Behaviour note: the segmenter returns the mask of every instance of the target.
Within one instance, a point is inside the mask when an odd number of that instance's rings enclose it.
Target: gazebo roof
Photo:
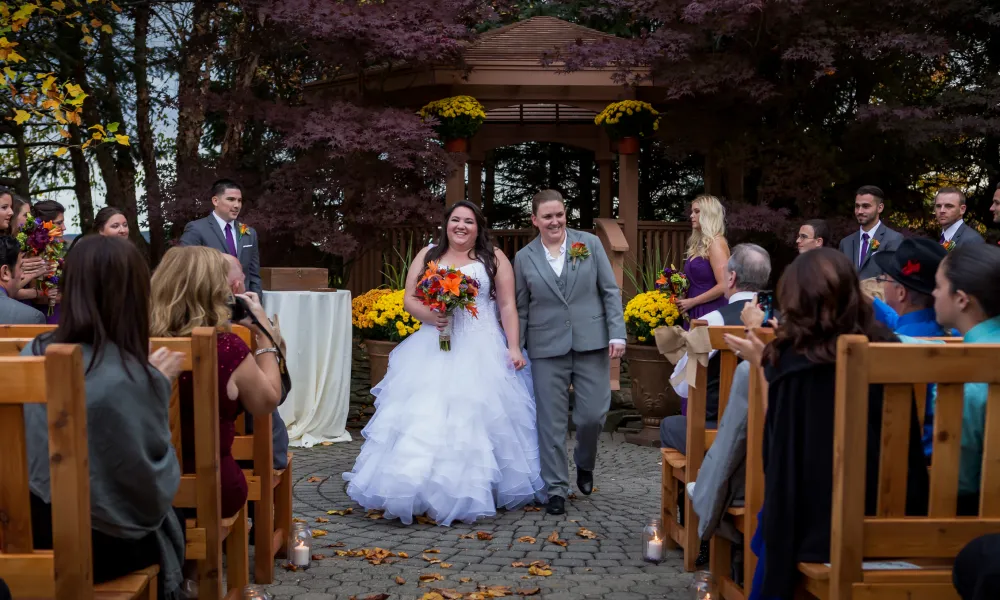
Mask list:
[[[464,50],[463,56],[467,64],[472,65],[488,63],[528,61],[535,63],[547,55],[569,45],[588,44],[613,39],[615,36],[553,17],[538,16],[484,33]]]

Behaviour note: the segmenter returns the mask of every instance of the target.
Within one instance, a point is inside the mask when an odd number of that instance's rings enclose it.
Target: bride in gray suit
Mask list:
[[[516,300],[522,341],[530,358],[536,408],[541,472],[548,496],[547,513],[556,515],[565,513],[565,499],[569,492],[569,475],[565,444],[568,426],[569,386],[573,385],[575,396],[573,415],[577,443],[574,454],[578,489],[587,496],[592,492],[598,439],[610,406],[610,358],[621,358],[625,349],[625,330],[621,295],[609,260],[598,238],[591,234],[566,228],[566,207],[558,190],[543,190],[534,196],[532,203],[532,221],[541,234],[516,254],[514,265]]]

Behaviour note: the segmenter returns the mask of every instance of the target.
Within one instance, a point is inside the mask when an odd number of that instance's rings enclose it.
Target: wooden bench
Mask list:
[[[685,454],[671,448],[661,448],[662,472],[661,522],[664,530],[666,545],[670,548],[680,547],[684,555],[684,566],[686,571],[693,571],[700,547],[697,516],[694,512],[689,495],[684,491],[687,483],[695,481],[705,454],[715,438],[716,429],[707,430],[705,426],[706,416],[708,367],[698,364],[695,385],[689,389],[686,427],[687,437]],[[712,348],[719,352],[720,367],[718,420],[721,421],[732,385],[733,377],[738,361],[735,355],[723,341],[724,333],[744,336],[744,327],[708,327]],[[684,526],[680,525],[678,516],[680,509],[677,498],[683,490]],[[696,327],[707,327],[707,323],[701,319],[691,323],[692,330]]]
[[[875,344],[860,336],[842,336],[838,342],[830,565],[799,564],[803,579],[798,594],[823,599],[958,600],[951,582],[951,566],[955,556],[971,540],[987,533],[1000,533],[1000,345],[949,344],[945,345]],[[956,517],[963,413],[963,384],[971,382],[989,383],[989,403],[986,413],[979,516]],[[907,459],[914,386],[937,385],[932,462],[930,470],[929,517],[905,517]],[[869,384],[884,384],[884,397],[877,515],[865,517],[865,498],[867,421],[860,417],[867,414]],[[902,560],[921,566],[917,569],[863,570],[862,563],[867,560]]]
[[[10,588],[14,598],[53,598],[57,600],[103,600],[136,599],[155,600],[159,567],[153,566],[110,582],[93,585],[93,567],[86,405],[82,352],[79,346],[54,344],[48,347],[44,357],[0,356],[0,370],[5,374],[5,390],[0,400],[0,438],[5,441],[0,457],[0,554],[0,576]],[[53,550],[34,550],[29,490],[24,405],[32,403],[46,404],[48,417]]]

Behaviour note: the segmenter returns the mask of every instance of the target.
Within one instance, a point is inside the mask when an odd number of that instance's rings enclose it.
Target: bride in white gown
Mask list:
[[[366,438],[352,471],[344,474],[348,495],[365,508],[384,510],[384,518],[397,518],[409,525],[415,516],[424,515],[443,525],[495,515],[497,508],[512,509],[543,498],[532,386],[518,340],[519,332],[512,267],[504,254],[488,243],[485,220],[477,206],[464,201],[452,206],[445,218],[445,239],[420,251],[408,271],[404,307],[425,325],[405,340],[391,353],[386,377],[371,390],[376,397],[376,413],[361,434]],[[414,296],[415,286],[430,260],[458,269],[479,281],[478,319],[463,311],[454,313],[450,352],[440,351],[437,326],[443,326],[446,318],[422,305]]]

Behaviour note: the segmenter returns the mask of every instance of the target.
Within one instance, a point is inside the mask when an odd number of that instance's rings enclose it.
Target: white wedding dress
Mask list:
[[[465,311],[455,312],[450,353],[439,349],[438,330],[425,326],[404,340],[390,355],[388,373],[372,390],[377,411],[362,432],[365,441],[352,471],[344,474],[348,495],[365,508],[384,510],[384,518],[398,518],[407,525],[424,513],[440,525],[495,515],[497,508],[514,509],[542,496],[534,401],[528,367],[516,372],[511,365],[494,301],[490,299],[490,283],[484,266],[477,261],[460,269],[479,281],[478,320]]]

